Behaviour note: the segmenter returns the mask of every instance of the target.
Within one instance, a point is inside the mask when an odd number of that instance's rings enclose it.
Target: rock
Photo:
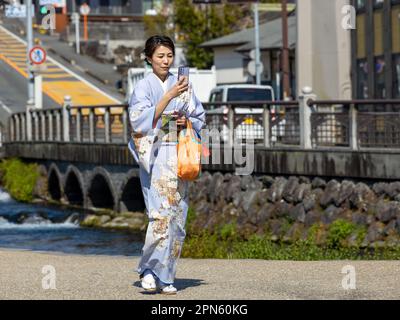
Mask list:
[[[386,191],[389,185],[388,183],[375,183],[372,188],[376,195],[381,196],[382,196],[386,195]]]
[[[244,212],[248,212],[251,206],[256,206],[258,202],[258,196],[259,192],[256,190],[249,190],[244,193],[242,198],[241,207],[243,208]]]
[[[217,194],[220,190],[221,191],[224,180],[224,178],[223,176],[219,171],[212,176],[212,179],[208,187],[208,198],[211,203],[216,202],[217,198]]]
[[[290,209],[289,214],[289,216],[293,219],[298,222],[304,223],[305,221],[306,214],[305,211],[303,204],[299,203],[301,204],[298,204],[294,207]]]
[[[317,177],[313,179],[312,184],[312,188],[315,189],[319,188],[324,189],[326,186],[326,181],[324,179]]]
[[[383,231],[383,232],[386,236],[391,235],[395,235],[397,234],[396,225],[396,220],[391,220],[385,227]]]
[[[293,203],[295,198],[294,197],[294,193],[299,184],[298,179],[299,178],[294,177],[290,177],[287,182],[285,186],[284,190],[282,193],[282,197],[289,203]]]
[[[365,212],[368,205],[368,203],[375,203],[376,199],[376,195],[374,193],[366,184],[362,183],[357,183],[354,188],[352,194],[349,198],[350,207],[353,208],[363,209]]]
[[[230,173],[225,173],[224,176],[224,182],[230,182],[231,178],[232,180],[233,175]]]
[[[290,242],[293,242],[297,240],[301,239],[304,229],[304,225],[301,223],[295,222],[290,228],[286,234],[285,233],[284,239],[290,240]]]
[[[236,194],[233,194],[232,198],[232,202],[238,209],[240,205],[240,204],[242,201],[242,193],[235,193]]]
[[[310,178],[304,176],[300,176],[299,179],[299,183],[303,184],[307,184],[310,185],[311,188],[311,183]]]
[[[273,217],[274,217],[273,207],[274,207],[273,205],[269,203],[265,203],[260,209],[257,214],[257,222],[260,224],[264,224],[265,222]]]
[[[325,188],[324,194],[321,197],[319,201],[321,206],[325,208],[329,206],[328,205],[332,204],[336,202],[339,194],[340,189],[340,185],[336,180],[333,180],[329,181]]]
[[[322,213],[321,217],[321,221],[325,224],[330,224],[337,219],[339,215],[342,210],[341,209],[334,206],[335,205],[331,205]]]
[[[268,225],[270,230],[272,234],[278,237],[282,236],[281,235],[281,231],[283,223],[279,220],[277,219],[273,219],[269,221]]]
[[[304,198],[307,193],[310,193],[311,189],[311,185],[310,184],[302,183],[298,185],[294,192],[293,198],[294,196],[294,202],[297,203],[302,202]]]
[[[321,219],[321,213],[312,210],[308,212],[307,212],[305,216],[305,220],[304,223],[307,228],[308,228],[314,224],[320,221]]]
[[[100,217],[96,215],[90,215],[92,214],[88,215],[87,215],[83,220],[80,225],[86,227],[98,227],[101,225],[100,221]]]
[[[274,183],[268,191],[267,197],[270,202],[276,202],[281,200],[282,198],[282,194],[286,185],[287,181],[286,179],[282,177],[278,177],[275,181]]]
[[[384,224],[380,222],[374,222],[369,226],[366,237],[369,244],[370,243],[380,240],[383,240],[383,236]]]
[[[367,225],[367,215],[365,213],[355,212],[354,212],[352,216],[352,223],[363,226]]]
[[[395,201],[400,202],[400,194],[399,194],[395,196],[394,199]]]
[[[396,202],[393,201],[389,202],[380,201],[377,206],[376,209],[376,218],[382,222],[386,223],[400,215],[400,204]]]
[[[340,207],[344,201],[345,202],[347,199],[351,198],[350,197],[353,193],[355,186],[353,182],[346,180],[344,180],[341,185],[339,193],[336,199],[335,200],[335,205],[338,207]]]
[[[100,225],[104,225],[105,224],[111,220],[111,217],[107,215],[102,215],[100,216],[98,221]]]
[[[235,194],[241,193],[241,180],[239,176],[233,176],[232,178],[225,189],[225,192],[224,197],[227,202],[229,202],[233,201],[233,198]]]
[[[242,191],[245,191],[249,189],[250,187],[254,182],[254,180],[252,176],[250,175],[246,175],[248,176],[243,176],[241,179],[241,187]]]
[[[322,189],[314,189],[304,197],[303,204],[306,212],[311,210],[315,208],[316,205],[318,200],[323,194],[324,193]]]
[[[262,182],[265,188],[270,188],[273,184],[275,182],[274,178],[273,178],[270,176],[263,176],[262,178]]]
[[[393,182],[389,184],[386,189],[387,195],[392,199],[396,199],[394,198],[400,194],[400,182]]]
[[[276,217],[285,217],[289,216],[290,208],[291,210],[291,205],[283,201],[279,202],[274,205],[274,213]]]
[[[261,207],[262,206],[266,203],[267,203],[268,199],[268,197],[267,199],[268,192],[267,190],[263,190],[259,192],[258,203]]]
[[[400,234],[400,217],[397,217],[396,222],[396,229],[399,234]]]

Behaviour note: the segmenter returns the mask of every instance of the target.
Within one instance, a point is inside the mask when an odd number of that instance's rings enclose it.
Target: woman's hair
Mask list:
[[[151,58],[157,48],[158,47],[162,45],[163,46],[168,47],[172,52],[174,56],[175,54],[175,47],[173,42],[170,37],[166,36],[155,35],[149,38],[148,38],[145,44],[144,55],[145,53],[145,60],[150,66],[150,64],[147,58]]]

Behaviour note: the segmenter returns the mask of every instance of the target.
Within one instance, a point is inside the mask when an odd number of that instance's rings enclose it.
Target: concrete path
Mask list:
[[[175,296],[166,296],[158,294],[144,294],[139,285],[138,277],[134,270],[138,263],[138,257],[107,256],[85,256],[0,249],[0,299],[148,299],[152,300],[159,299],[173,300],[180,299],[209,299],[213,300],[252,299],[400,299],[400,261],[331,261],[309,262],[252,260],[243,260],[183,259],[179,261],[176,285],[180,292]],[[343,289],[342,281],[347,287],[355,285],[355,289]],[[355,278],[349,279],[354,270]]]

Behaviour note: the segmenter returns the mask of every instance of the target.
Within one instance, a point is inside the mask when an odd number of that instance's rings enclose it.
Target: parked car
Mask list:
[[[264,85],[242,84],[236,84],[232,85],[220,85],[211,90],[209,99],[209,103],[218,102],[245,101],[275,101],[274,92],[271,86]],[[235,115],[248,115],[248,117],[244,117],[243,121],[237,126],[235,134],[236,138],[245,138],[257,140],[263,140],[263,133],[262,118],[263,108],[257,107],[247,107],[245,106],[235,107]],[[222,137],[223,141],[228,141],[228,136],[227,115],[229,109],[227,105],[214,106],[211,104],[206,110],[209,114],[220,113],[224,113],[222,128],[221,130],[221,118],[217,116],[213,118],[209,126],[211,128],[216,128],[222,131]],[[271,112],[274,118],[275,109],[272,105]],[[275,125],[272,129],[273,133],[279,129]]]

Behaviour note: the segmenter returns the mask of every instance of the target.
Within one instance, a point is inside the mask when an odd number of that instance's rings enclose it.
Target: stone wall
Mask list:
[[[322,245],[326,240],[329,234],[329,227],[334,223],[339,221],[354,227],[352,234],[347,237],[345,245],[356,245],[361,247],[395,245],[400,245],[400,182],[382,183],[369,183],[346,180],[327,180],[319,178],[311,179],[307,177],[236,176],[228,173],[224,175],[218,172],[213,174],[205,172],[200,179],[191,185],[191,205],[196,215],[192,224],[191,231],[195,233],[207,230],[212,233],[217,231],[219,226],[231,223],[235,224],[237,232],[245,238],[253,234],[271,234],[271,239],[289,242],[300,239],[306,239],[311,231],[319,235],[316,240]]]

